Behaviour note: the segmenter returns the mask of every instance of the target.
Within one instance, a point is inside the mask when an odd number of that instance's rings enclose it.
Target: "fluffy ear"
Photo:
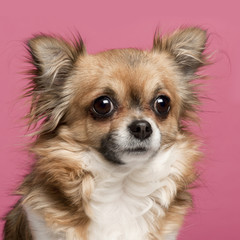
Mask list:
[[[196,27],[189,27],[191,28],[180,29],[174,32],[172,35],[161,38],[156,33],[154,40],[153,51],[166,51],[172,55],[175,59],[178,65],[185,74],[194,74],[197,70],[197,69],[205,64],[205,59],[203,53],[205,49],[206,42],[207,40],[207,36],[206,31]]]
[[[44,35],[38,35],[32,39],[27,43],[30,56],[30,61],[34,68],[30,70],[30,82],[25,95],[27,97],[32,97],[32,102],[30,111],[27,117],[29,120],[29,127],[34,123],[36,124],[40,119],[44,119],[41,124],[38,133],[46,133],[54,130],[64,115],[66,111],[71,93],[69,88],[66,87],[68,78],[73,68],[75,63],[79,56],[85,54],[85,49],[81,38],[76,39],[70,43],[61,38]]]
[[[47,88],[53,84],[61,84],[66,74],[68,74],[79,55],[84,53],[85,49],[81,38],[75,40],[74,42],[70,43],[67,42],[61,38],[55,38],[51,36],[43,35],[39,35],[32,39],[28,42],[29,50],[33,61],[32,62],[35,66],[37,71],[37,75],[42,77],[42,82]]]

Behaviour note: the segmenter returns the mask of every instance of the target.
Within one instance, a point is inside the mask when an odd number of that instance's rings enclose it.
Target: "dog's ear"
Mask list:
[[[51,85],[58,84],[56,85],[62,84],[65,78],[68,74],[79,55],[84,53],[85,49],[81,38],[75,40],[74,42],[70,43],[67,42],[61,38],[56,38],[51,36],[43,35],[39,35],[32,39],[28,42],[29,50],[32,58],[32,62],[36,68],[38,77],[41,77],[41,82],[39,81],[43,86],[40,87],[50,87]]]
[[[30,62],[34,67],[29,71],[31,80],[27,89],[25,96],[32,98],[31,108],[27,118],[29,118],[29,127],[34,123],[38,123],[42,118],[43,120],[37,133],[44,133],[52,131],[56,128],[66,111],[71,94],[71,88],[67,87],[69,78],[75,63],[79,56],[85,54],[85,49],[81,37],[75,38],[73,42],[68,42],[61,38],[45,35],[39,35],[30,40],[29,40],[27,44],[30,55]]]
[[[153,51],[166,51],[173,56],[176,62],[184,74],[191,75],[195,73],[201,66],[205,65],[205,60],[203,52],[205,48],[207,37],[206,31],[201,29],[197,27],[188,27],[190,28],[180,29],[176,31],[171,35],[165,36],[161,38],[159,34],[155,34],[153,46]]]

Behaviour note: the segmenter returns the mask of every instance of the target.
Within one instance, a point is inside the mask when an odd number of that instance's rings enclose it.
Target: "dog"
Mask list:
[[[27,115],[29,128],[34,131],[35,138],[29,150],[34,157],[34,161],[31,171],[24,179],[17,191],[20,199],[5,218],[4,236],[5,240],[126,240],[175,240],[183,222],[184,216],[192,205],[192,199],[189,188],[196,179],[197,173],[195,164],[201,157],[198,140],[188,128],[189,121],[196,121],[199,102],[199,93],[193,80],[198,78],[199,69],[208,64],[205,49],[208,36],[207,31],[197,27],[183,27],[163,36],[155,32],[152,50],[128,49],[112,49],[92,55],[87,54],[83,41],[79,35],[71,41],[66,41],[63,37],[40,34],[28,41],[27,46],[32,67],[29,73],[29,82],[25,96],[31,99],[31,107]]]

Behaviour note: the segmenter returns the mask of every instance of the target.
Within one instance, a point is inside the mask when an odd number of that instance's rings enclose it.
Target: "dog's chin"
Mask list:
[[[136,166],[143,163],[150,161],[156,154],[158,151],[156,150],[144,148],[140,147],[142,148],[139,148],[127,149],[118,155],[118,157],[122,163],[123,164],[127,165],[128,164],[133,164]]]
[[[120,151],[112,151],[108,149],[106,152],[102,153],[106,161],[113,163],[111,164],[120,165],[131,165],[136,166],[143,163],[150,161],[157,153],[160,146],[157,148],[152,148],[148,146],[144,147],[145,146],[138,147],[140,146],[135,146],[137,147],[130,147],[123,149]]]

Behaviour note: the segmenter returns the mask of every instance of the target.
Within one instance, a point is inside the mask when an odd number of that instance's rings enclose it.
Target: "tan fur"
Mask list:
[[[192,203],[188,189],[196,177],[195,162],[201,158],[196,139],[186,129],[185,120],[196,119],[196,110],[199,103],[194,82],[197,70],[206,64],[203,53],[206,41],[206,32],[198,28],[179,29],[171,35],[162,37],[155,36],[153,49],[149,51],[130,49],[111,50],[93,55],[88,55],[81,40],[69,43],[59,37],[43,36],[38,36],[28,42],[31,60],[35,68],[31,72],[31,79],[26,96],[32,96],[32,103],[29,115],[29,128],[33,127],[37,136],[30,149],[35,159],[31,172],[25,178],[18,190],[21,199],[14,209],[7,215],[5,229],[5,240],[16,239],[32,239],[23,208],[23,206],[29,207],[43,218],[49,228],[56,234],[65,233],[65,240],[81,239],[88,240],[88,230],[93,212],[90,206],[91,197],[95,188],[96,180],[93,172],[89,172],[86,159],[91,159],[93,153],[104,162],[104,158],[99,151],[103,137],[119,128],[128,119],[140,119],[144,116],[154,120],[162,135],[161,150],[176,146],[179,150],[179,158],[171,167],[171,172],[167,179],[176,185],[176,192],[164,187],[158,191],[158,196],[166,193],[167,204],[160,200],[153,194],[152,199],[161,207],[162,215],[158,215],[154,208],[150,211],[155,217],[154,222],[145,215],[146,220],[149,224],[149,239],[153,240],[158,239],[164,240],[171,234],[177,233],[182,224],[184,216]],[[90,111],[94,100],[99,97],[113,94],[118,103],[118,108],[112,116],[104,120],[97,120],[93,118]],[[155,114],[150,104],[153,99],[160,95],[167,95],[171,100],[171,109],[167,118],[163,120]],[[34,128],[33,123],[38,124],[42,120],[39,128]]]

